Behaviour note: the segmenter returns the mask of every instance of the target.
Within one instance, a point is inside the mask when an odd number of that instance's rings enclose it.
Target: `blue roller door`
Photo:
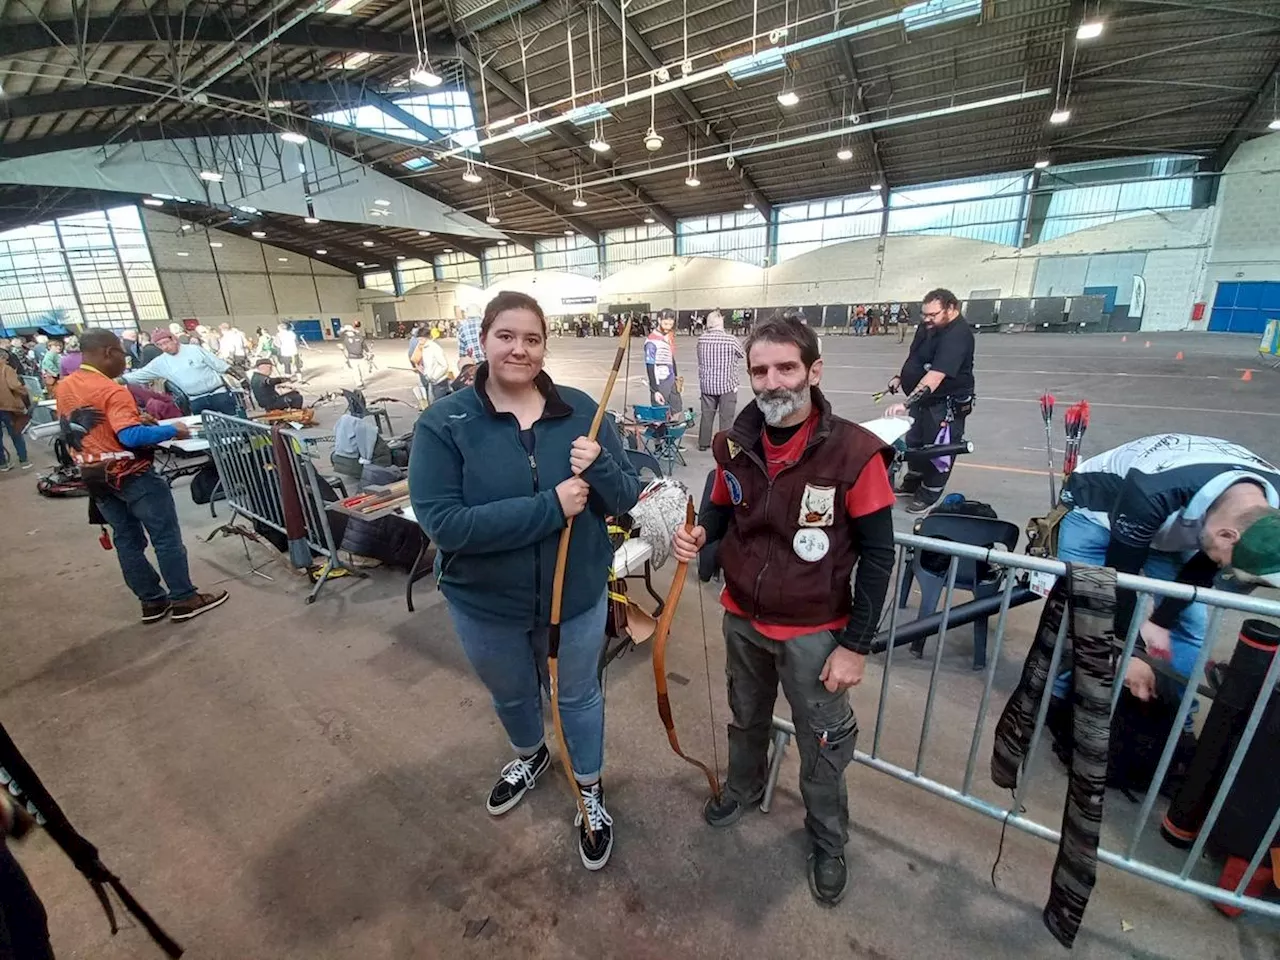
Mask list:
[[[1248,333],[1261,335],[1269,319],[1280,319],[1280,282],[1218,283],[1210,318],[1209,330],[1216,332]]]

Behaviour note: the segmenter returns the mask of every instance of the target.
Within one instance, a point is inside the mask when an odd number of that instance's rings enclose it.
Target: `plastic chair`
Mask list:
[[[1014,523],[990,518],[948,513],[927,515],[914,530],[920,536],[983,547],[998,546],[1011,551],[1016,547],[1021,531]],[[904,576],[899,599],[899,608],[906,608],[913,578],[920,582],[921,600],[918,616],[924,617],[934,613],[944,589],[950,556],[929,551],[919,551],[913,556]],[[977,560],[958,558],[955,587],[972,592],[975,599],[995,595],[1003,588],[1006,571]],[[982,670],[986,665],[988,619],[980,619],[974,622],[973,670]],[[912,653],[919,658],[923,654],[925,638],[912,644]]]

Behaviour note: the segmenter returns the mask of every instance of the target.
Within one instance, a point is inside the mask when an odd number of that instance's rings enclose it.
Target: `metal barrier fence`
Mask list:
[[[281,471],[277,466],[271,426],[206,410],[202,415],[203,432],[231,513],[230,523],[237,514],[266,526],[287,537],[289,533]],[[338,550],[330,527],[319,475],[305,441],[282,428],[292,477],[292,491],[300,502],[303,525],[305,531],[306,565],[310,564],[312,552],[327,558],[306,601],[311,603],[332,574],[345,569],[338,559]],[[303,566],[302,557],[296,557],[294,566]]]
[[[1045,726],[1053,686],[1062,658],[1070,618],[1064,617],[1052,653],[1049,675],[1012,803],[1003,807],[973,794],[974,777],[1011,607],[1040,598],[1026,588],[1027,574],[1066,575],[1063,562],[898,533],[895,578],[889,628],[877,637],[877,646],[885,655],[871,752],[856,751],[857,762],[1032,835],[1058,844],[1061,832],[1024,814],[1024,803]],[[1098,861],[1199,897],[1273,917],[1280,917],[1280,903],[1243,895],[1245,887],[1280,832],[1280,803],[1275,811],[1255,810],[1259,823],[1271,819],[1238,884],[1228,890],[1190,877],[1218,820],[1276,688],[1280,670],[1279,651],[1271,659],[1213,799],[1180,868],[1168,869],[1137,858],[1137,852],[1197,693],[1206,690],[1188,681],[1150,787],[1143,798],[1133,832],[1123,849],[1109,849],[1099,842]],[[960,621],[973,622],[974,614],[998,617],[961,785],[949,785],[922,774],[947,632]],[[1225,610],[1265,617],[1280,625],[1280,602],[1118,573],[1116,586],[1138,593],[1138,604],[1119,657],[1111,707],[1113,715],[1120,697],[1125,673],[1150,601],[1165,598],[1202,603],[1210,607],[1208,629],[1189,677],[1203,676]],[[886,760],[881,753],[895,648],[920,636],[920,625],[937,636],[914,765],[910,769]],[[898,596],[909,549],[949,556],[941,613],[900,630]],[[960,560],[975,560],[1004,570],[1004,581],[997,602],[977,601],[957,607],[952,604]],[[773,798],[786,745],[797,732],[791,721],[774,717],[774,747],[762,810],[767,813]]]

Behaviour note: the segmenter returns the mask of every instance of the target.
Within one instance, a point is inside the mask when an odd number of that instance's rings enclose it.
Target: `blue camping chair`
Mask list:
[[[929,514],[916,526],[915,533],[920,536],[984,547],[998,546],[1011,551],[1016,547],[1021,532],[1016,525],[1003,520],[952,513]],[[898,602],[900,608],[906,608],[913,578],[920,583],[921,601],[918,616],[924,617],[934,613],[944,589],[950,557],[929,551],[914,551],[905,573]],[[979,561],[959,558],[954,588],[971,591],[975,599],[996,595],[1003,587],[1007,570]],[[984,618],[974,621],[974,641],[973,670],[982,670],[986,665],[988,620]],[[912,644],[912,652],[917,657],[922,656],[925,642],[923,638]]]
[[[687,465],[680,450],[681,441],[694,420],[693,410],[684,411],[679,420],[668,420],[670,408],[664,405],[637,405],[633,407],[635,418],[634,423],[641,429],[640,433],[645,451],[658,461],[666,464],[666,474],[671,476],[676,460],[682,465]]]

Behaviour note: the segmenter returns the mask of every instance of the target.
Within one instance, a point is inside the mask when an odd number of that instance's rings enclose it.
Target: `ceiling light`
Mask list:
[[[1048,121],[1053,124],[1062,124],[1067,122],[1071,116],[1071,110],[1064,108],[1057,108],[1051,114]]]
[[[652,125],[648,130],[644,140],[644,144],[647,150],[651,152],[655,152],[663,148],[664,138],[656,130]]]
[[[787,89],[778,93],[777,98],[778,103],[785,107],[793,107],[797,105],[800,99],[798,95],[794,90]]]
[[[252,231],[251,236],[261,239],[266,237],[266,233],[262,231]]]
[[[179,257],[188,257],[189,253],[185,251],[179,251],[175,253]]]
[[[148,206],[157,207],[163,206],[163,201],[152,197],[143,198],[143,203]]]
[[[852,159],[853,155],[853,151],[847,147],[842,147],[837,152],[837,158],[842,161],[848,161]]]
[[[446,254],[451,254],[454,252],[452,248],[445,248],[443,252]]]
[[[646,224],[653,224],[657,221],[652,216],[647,216],[642,220]]]
[[[360,267],[365,267],[367,264],[363,261],[357,261],[357,266]]]
[[[1268,125],[1268,129],[1274,131],[1280,131],[1280,117],[1275,118]]]
[[[873,192],[881,192],[884,188],[884,184],[876,182],[878,183],[872,183],[869,188]]]
[[[216,241],[211,241],[208,245],[212,248],[218,249],[223,247],[223,243]]]
[[[508,245],[508,241],[504,239],[500,239],[497,246],[504,247]]]
[[[182,231],[188,231],[193,229],[192,224],[183,223],[181,227]]]
[[[328,253],[327,249],[318,249],[315,251],[317,255],[324,256]]]
[[[501,220],[500,217],[491,209],[486,218],[486,222],[492,225],[500,224]]]
[[[362,240],[362,245],[366,247],[370,247],[374,246],[374,242],[370,240]]]
[[[588,146],[594,151],[598,153],[603,153],[608,152],[611,148],[609,143],[601,136],[597,135],[590,140]]]
[[[278,257],[278,262],[288,262],[288,258],[286,257]]]
[[[690,187],[698,187],[702,181],[692,172],[685,178],[685,184]]]
[[[425,66],[420,66],[410,72],[409,77],[410,81],[429,87],[435,87],[440,86],[443,82],[443,78],[432,70],[429,65]]]
[[[313,217],[309,216],[304,218],[304,222],[308,224],[314,225],[320,223],[320,219]]]
[[[375,199],[374,204],[381,207],[388,207],[391,205],[391,201],[384,199]]]
[[[579,208],[585,208],[588,204],[579,191],[579,193],[574,198],[572,202],[572,206]]]
[[[743,203],[743,208],[749,210],[755,210],[755,205],[752,201],[748,200]]]
[[[482,177],[476,171],[473,164],[468,162],[462,178],[465,182],[476,184],[482,182]]]
[[[1046,169],[1050,165],[1050,161],[1047,159],[1040,159],[1034,162],[1034,169],[1041,170]]]
[[[563,231],[566,236],[572,236],[576,235],[576,231],[572,229],[566,229]]]
[[[1100,20],[1082,22],[1077,30],[1076,37],[1079,40],[1088,40],[1097,38],[1102,34],[1104,27],[1104,22]]]
[[[293,131],[285,131],[280,133],[280,137],[283,141],[294,144],[305,144],[307,141],[307,137],[300,133]]]
[[[407,258],[403,255],[397,255],[396,258],[398,261],[402,261],[406,259]]]
[[[272,100],[268,102],[268,107],[272,109],[281,109],[286,108],[290,105],[290,101],[276,99],[278,100]]]
[[[418,235],[423,237],[427,237],[431,236],[430,231],[422,230],[418,231]]]
[[[222,182],[223,178],[222,174],[218,172],[205,170],[201,170],[198,175],[199,179],[209,182]]]

